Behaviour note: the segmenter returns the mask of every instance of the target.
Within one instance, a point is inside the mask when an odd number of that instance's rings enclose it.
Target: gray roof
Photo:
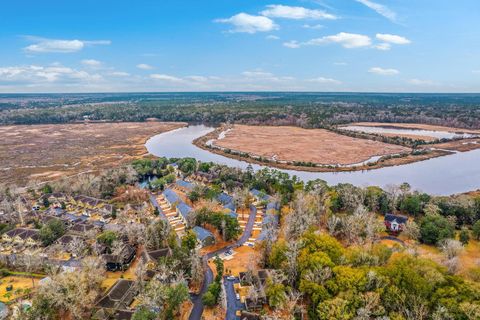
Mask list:
[[[183,217],[185,219],[187,219],[189,213],[193,211],[193,209],[189,206],[183,202],[180,202],[177,206],[177,208],[180,213]]]
[[[207,238],[210,237],[214,237],[212,233],[209,231],[201,227],[198,226],[194,226],[192,230],[194,231],[196,235],[198,240],[203,241]]]

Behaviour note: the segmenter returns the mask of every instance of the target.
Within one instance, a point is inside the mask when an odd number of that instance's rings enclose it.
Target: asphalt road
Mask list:
[[[236,299],[236,294],[234,289],[234,285],[235,283],[239,283],[239,279],[237,277],[233,280],[229,280],[227,276],[225,276],[224,279],[224,283],[227,301],[227,307],[226,320],[239,320],[240,318],[236,315],[236,311],[244,309],[244,307],[240,301]]]
[[[202,298],[203,294],[207,291],[208,286],[213,282],[213,272],[209,267],[207,263],[208,260],[218,255],[227,251],[227,250],[241,246],[251,237],[253,227],[257,211],[256,206],[250,205],[250,214],[244,232],[240,238],[235,243],[235,244],[224,247],[203,256],[203,260],[205,269],[204,281],[200,293],[197,295],[193,295],[191,299],[193,304],[193,307],[188,320],[200,320],[204,309]],[[230,301],[227,295],[227,305],[234,303]],[[227,319],[237,319],[235,318],[228,318],[228,312],[227,314]],[[235,294],[234,293],[233,298],[236,302]],[[235,316],[235,310],[233,314]]]

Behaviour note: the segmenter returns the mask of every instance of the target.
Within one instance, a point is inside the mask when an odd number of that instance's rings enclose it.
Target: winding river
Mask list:
[[[359,186],[377,185],[383,187],[390,185],[398,185],[406,181],[415,189],[438,195],[447,195],[480,189],[480,149],[464,152],[404,165],[371,170],[348,172],[313,172],[290,170],[280,170],[298,177],[305,181],[316,179],[322,179],[333,185],[340,183],[349,183]],[[201,161],[210,161],[221,164],[245,169],[249,163],[215,154],[199,148],[192,144],[193,140],[214,130],[214,128],[203,125],[193,125],[157,135],[149,139],[146,143],[147,150],[155,156],[174,157],[193,157]],[[252,164],[252,167],[256,170],[263,168],[264,166]]]

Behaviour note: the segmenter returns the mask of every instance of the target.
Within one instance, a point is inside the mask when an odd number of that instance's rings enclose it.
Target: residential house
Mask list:
[[[177,180],[175,183],[175,188],[185,193],[191,192],[194,188],[195,187],[194,184],[191,183],[184,180]]]
[[[218,178],[218,175],[204,172],[198,171],[197,171],[190,176],[190,179],[194,180],[201,183],[206,184],[212,183],[214,180]]]
[[[73,198],[72,204],[73,202],[76,206],[81,207],[88,209],[99,209],[104,208],[107,204],[104,200],[82,195],[81,195],[73,197]]]
[[[135,281],[131,280],[119,279],[108,291],[104,297],[100,299],[96,306],[99,308],[107,309],[122,310],[128,310],[133,301],[135,296],[137,293],[137,289],[135,283]]]
[[[79,222],[81,223],[77,223],[70,228],[69,231],[71,234],[78,235],[83,235],[88,232],[92,230],[98,230],[98,229],[94,224],[87,222]]]
[[[156,250],[143,250],[142,255],[141,253],[141,258],[143,262],[147,267],[152,264],[156,263],[160,258],[165,257],[171,256],[171,250],[167,247],[168,248],[164,248]]]
[[[266,239],[269,235],[268,233],[271,228],[275,228],[278,226],[279,222],[279,215],[270,213],[265,213],[262,223],[262,229],[260,234],[257,238],[257,240],[262,241]]]
[[[225,205],[233,203],[233,197],[224,192],[221,192],[217,197],[218,202],[219,202],[223,205]]]
[[[39,230],[31,229],[26,229],[26,231],[17,235],[19,237],[22,239],[24,244],[28,246],[36,246],[41,245],[41,240],[39,232]]]
[[[41,243],[39,234],[39,230],[33,229],[20,228],[16,228],[7,232],[2,235],[2,241],[12,243],[20,244],[24,244],[29,246],[33,246],[40,245]]]
[[[196,226],[192,228],[197,237],[197,241],[201,244],[202,247],[210,246],[208,245],[213,245],[215,242],[215,238],[213,234],[209,231],[201,227],[197,226]]]
[[[404,230],[405,225],[408,220],[408,217],[401,215],[390,214],[386,214],[384,218],[384,223],[386,227],[388,232],[390,232],[394,234],[397,234]]]
[[[262,191],[255,189],[251,189],[250,192],[257,202],[261,202],[268,201],[272,198],[271,197],[263,191]]]
[[[62,247],[65,252],[72,253],[73,250],[72,250],[74,246],[78,243],[82,243],[86,245],[86,239],[80,236],[66,234],[56,240],[56,243],[62,246]]]
[[[163,195],[170,209],[176,206],[181,200],[179,196],[171,189],[168,188],[164,190]]]
[[[183,202],[180,202],[176,207],[176,209],[177,213],[182,220],[184,224],[187,224],[188,215],[194,210],[189,206]]]
[[[120,252],[116,254],[106,254],[102,255],[102,258],[105,262],[107,271],[114,271],[125,270],[129,265],[134,258],[136,252],[135,248],[128,244],[124,244]]]

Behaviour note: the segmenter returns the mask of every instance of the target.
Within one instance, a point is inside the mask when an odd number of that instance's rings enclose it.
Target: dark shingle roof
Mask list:
[[[112,309],[119,308],[125,308],[130,305],[133,300],[134,294],[134,281],[130,280],[120,279],[115,284],[108,292],[106,296],[101,299],[97,304],[99,307]]]
[[[390,222],[394,222],[396,219],[396,222],[400,224],[404,224],[408,221],[408,217],[401,215],[390,214],[386,214],[384,220]]]

